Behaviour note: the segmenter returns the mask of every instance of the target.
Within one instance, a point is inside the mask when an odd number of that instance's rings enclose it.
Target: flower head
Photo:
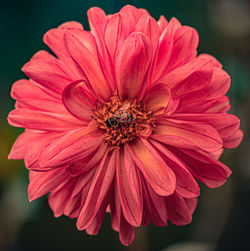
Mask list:
[[[195,29],[182,25],[174,17],[168,22],[162,15],[157,23],[146,10],[126,5],[119,13],[106,16],[101,9],[95,7],[87,11],[91,30],[87,32],[78,22],[69,22],[47,32],[44,37],[44,41],[57,57],[45,51],[38,51],[22,69],[29,78],[17,81],[13,86],[11,94],[16,101],[16,109],[10,112],[8,119],[11,125],[25,128],[24,133],[20,135],[13,146],[9,158],[14,159],[24,159],[26,167],[30,170],[30,182],[28,190],[30,202],[50,192],[49,203],[56,217],[64,214],[72,218],[77,218],[77,228],[91,234],[97,234],[107,211],[111,214],[113,229],[119,232],[121,242],[126,246],[134,240],[134,227],[151,224],[152,220],[157,226],[166,226],[168,220],[177,225],[184,225],[191,222],[199,194],[199,187],[197,180],[212,188],[221,186],[231,174],[230,169],[218,160],[224,148],[235,148],[242,140],[242,133],[239,129],[239,119],[233,115],[226,113],[230,107],[228,99],[225,95],[230,85],[230,78],[216,59],[209,55],[204,54],[197,56],[198,35]]]

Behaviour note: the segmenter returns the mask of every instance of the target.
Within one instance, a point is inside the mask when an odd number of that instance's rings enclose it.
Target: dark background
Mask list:
[[[17,251],[52,250],[162,250],[167,247],[169,251],[244,250],[250,250],[250,163],[249,129],[250,91],[249,75],[250,37],[250,2],[246,0],[177,0],[173,1],[157,0],[118,1],[112,0],[100,1],[32,0],[20,1],[16,0],[0,2],[0,102],[0,250]],[[25,77],[20,69],[32,56],[36,51],[47,48],[42,41],[43,34],[48,30],[57,26],[66,21],[74,20],[82,22],[85,28],[89,28],[86,13],[89,7],[96,6],[103,8],[107,14],[118,12],[120,8],[128,3],[141,8],[146,8],[156,20],[162,14],[169,19],[174,16],[184,24],[197,28],[200,36],[199,53],[208,53],[214,55],[223,65],[232,78],[232,85],[228,94],[230,98],[232,107],[230,111],[241,118],[241,126],[245,135],[243,142],[236,150],[225,150],[221,160],[233,170],[233,175],[223,187],[211,190],[201,185],[201,194],[192,224],[184,227],[169,226],[164,228],[152,226],[137,230],[135,242],[129,247],[125,248],[119,243],[118,234],[111,229],[109,216],[106,218],[98,236],[94,237],[78,231],[75,226],[75,221],[65,217],[55,219],[47,203],[46,197],[30,204],[27,198],[27,188],[28,182],[27,173],[22,161],[10,161],[6,159],[11,146],[17,136],[22,130],[8,126],[6,119],[8,112],[14,108],[14,102],[9,95],[12,83],[21,78]]]

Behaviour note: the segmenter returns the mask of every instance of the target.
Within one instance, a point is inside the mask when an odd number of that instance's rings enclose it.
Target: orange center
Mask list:
[[[147,137],[151,135],[152,127],[155,127],[155,120],[152,115],[152,111],[145,111],[140,105],[136,103],[136,100],[127,100],[122,102],[117,96],[112,96],[108,102],[104,103],[98,103],[96,109],[94,113],[94,118],[100,125],[100,129],[106,130],[106,133],[104,137],[105,141],[111,145],[110,150],[117,149],[123,144],[127,142],[131,142],[137,136]]]

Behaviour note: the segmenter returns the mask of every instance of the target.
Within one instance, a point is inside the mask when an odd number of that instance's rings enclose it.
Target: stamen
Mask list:
[[[123,102],[116,96],[112,96],[108,102],[102,103],[98,103],[96,109],[94,113],[94,119],[100,124],[99,128],[107,131],[104,136],[104,140],[110,144],[110,151],[115,149],[119,149],[121,145],[134,140],[136,136],[149,137],[152,132],[152,127],[156,126],[152,111],[145,111],[140,105],[136,103],[136,100],[127,100]]]

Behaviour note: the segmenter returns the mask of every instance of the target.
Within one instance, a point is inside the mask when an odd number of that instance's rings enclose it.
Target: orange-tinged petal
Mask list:
[[[165,84],[158,84],[151,86],[146,92],[146,94],[143,100],[144,106],[147,112],[148,111],[152,111],[154,114],[155,115],[159,115],[163,114],[165,110],[172,101],[171,91],[170,91],[169,87]]]
[[[187,198],[191,198],[199,196],[200,190],[198,183],[196,182],[194,178],[185,166],[185,164],[174,154],[165,146],[153,140],[149,140],[159,152],[161,152],[164,159],[167,165],[172,169],[175,174],[176,178],[176,192],[178,192],[182,197]]]
[[[149,183],[157,194],[164,196],[168,196],[174,192],[176,185],[176,178],[172,170],[168,167],[164,161],[152,145],[145,139],[141,138],[134,141],[128,146],[126,146],[132,157],[137,166],[139,167],[145,178]]]
[[[142,195],[140,178],[137,170],[129,153],[125,150],[121,149],[120,151],[117,151],[116,162],[117,160],[116,167],[116,175],[119,192],[122,209],[125,218],[131,225],[136,226],[140,226],[142,218]]]

